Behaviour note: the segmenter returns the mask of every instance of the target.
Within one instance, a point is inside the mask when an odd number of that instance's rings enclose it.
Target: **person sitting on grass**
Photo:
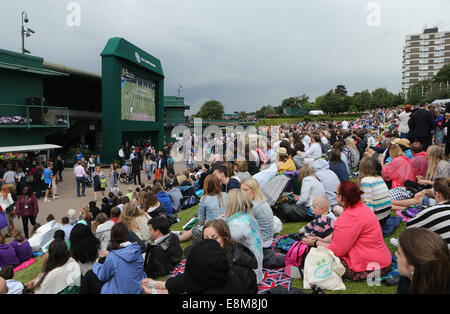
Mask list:
[[[14,239],[10,244],[14,249],[18,258],[19,262],[19,265],[26,261],[28,261],[32,256],[32,249],[28,241],[25,237],[23,237],[21,232],[17,229],[13,234]]]
[[[81,275],[80,267],[76,261],[70,256],[70,253],[64,240],[56,239],[50,245],[48,251],[48,261],[42,266],[43,272],[39,274],[37,278],[26,284],[26,289],[34,291],[34,294],[78,294],[79,292]]]
[[[401,275],[397,290],[397,294],[446,294],[450,293],[450,256],[448,247],[446,241],[436,233],[426,229],[420,228],[405,229],[400,235],[398,242],[398,249],[395,254],[398,260],[398,270]]]
[[[384,276],[390,272],[392,261],[392,256],[383,238],[381,227],[376,216],[372,210],[362,202],[361,195],[362,193],[357,185],[350,181],[344,181],[340,183],[336,192],[338,202],[345,209],[336,221],[333,231],[332,242],[328,243],[317,237],[306,237],[302,239],[302,242],[310,246],[317,247],[322,246],[331,250],[341,261],[346,270],[342,278],[356,281],[365,280],[373,271],[367,271],[368,263],[378,263],[380,271],[380,276]]]
[[[14,266],[14,267],[19,265],[19,260],[16,254],[15,248],[6,243],[6,239],[4,235],[0,235],[0,268],[7,266]]]
[[[111,251],[101,251],[99,259],[94,263],[91,271],[88,271],[81,282],[80,292],[83,294],[139,294],[142,292],[140,285],[145,276],[144,267],[144,261],[140,246],[136,243],[129,243],[128,238],[129,231],[125,223],[118,223],[111,229]]]
[[[208,175],[204,181],[203,189],[204,193],[200,200],[198,210],[198,224],[192,228],[192,229],[182,233],[179,237],[181,242],[186,241],[194,237],[194,241],[199,241],[201,238],[203,226],[206,222],[217,218],[225,213],[225,204],[227,197],[226,193],[222,192],[219,179],[213,175]]]
[[[331,243],[332,234],[336,220],[336,218],[332,212],[329,212],[329,202],[327,198],[323,196],[318,196],[313,202],[313,212],[316,218],[305,226],[299,230],[299,234],[304,234],[309,236],[321,238],[323,242]]]
[[[170,226],[166,219],[162,217],[156,217],[149,220],[148,224],[152,242],[148,244],[145,254],[144,269],[148,277],[155,278],[166,276],[178,265],[181,260],[182,252],[178,236],[170,231]]]
[[[207,221],[203,229],[202,240],[208,239],[217,241],[221,248],[225,251],[230,269],[230,279],[235,282],[233,290],[229,292],[235,294],[256,294],[258,290],[257,286],[256,277],[254,270],[257,266],[257,262],[253,253],[246,247],[232,238],[229,227],[225,221],[221,219]],[[141,286],[145,294],[180,294],[186,292],[186,287],[184,281],[184,274],[180,273],[174,277],[170,278],[166,281],[155,281],[149,278],[143,280]],[[185,249],[185,257],[189,259],[190,254],[192,247]]]
[[[14,277],[14,267],[10,266],[9,266],[2,268],[0,272],[0,278],[3,278],[6,282],[6,283],[8,290],[7,294],[23,294],[24,286],[22,282],[13,279]]]

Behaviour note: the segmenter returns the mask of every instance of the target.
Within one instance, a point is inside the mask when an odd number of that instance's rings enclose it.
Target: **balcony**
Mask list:
[[[36,106],[20,105],[4,104],[0,104],[0,128],[19,128],[24,129],[49,128],[66,129],[70,127],[69,116],[69,112],[68,108],[62,107]]]

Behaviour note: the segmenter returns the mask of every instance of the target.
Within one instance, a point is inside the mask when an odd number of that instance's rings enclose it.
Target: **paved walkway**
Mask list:
[[[89,202],[94,200],[93,187],[86,187],[85,193],[86,197],[77,197],[76,188],[76,181],[73,173],[73,169],[68,168],[63,171],[63,182],[58,183],[58,191],[59,199],[48,202],[44,202],[44,197],[42,197],[38,200],[39,208],[39,213],[36,220],[38,223],[42,225],[46,223],[46,219],[49,214],[53,215],[57,221],[61,223],[61,219],[65,216],[68,216],[68,209],[75,209],[77,218],[80,214],[80,209],[81,207],[89,204]],[[130,187],[134,191],[137,186],[133,184],[129,185],[119,183],[119,189],[125,194]],[[14,220],[15,228],[23,232],[22,220],[16,217]],[[179,163],[175,165],[175,170],[181,172],[187,168],[184,163]],[[109,192],[109,169],[102,169],[105,173],[107,177],[107,182],[108,186],[105,192],[105,196],[107,196]],[[141,171],[141,182],[147,185],[149,182],[144,171]],[[104,197],[98,192],[97,199],[97,207],[101,208],[101,199]],[[29,231],[31,234],[32,227],[30,222],[29,227]],[[6,228],[1,231],[4,235],[6,232]],[[12,238],[7,238],[8,242],[12,241]]]

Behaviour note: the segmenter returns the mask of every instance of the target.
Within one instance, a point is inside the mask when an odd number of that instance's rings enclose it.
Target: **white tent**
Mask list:
[[[445,104],[450,102],[450,99],[439,99],[441,100],[436,100],[432,102],[432,105],[440,105]]]

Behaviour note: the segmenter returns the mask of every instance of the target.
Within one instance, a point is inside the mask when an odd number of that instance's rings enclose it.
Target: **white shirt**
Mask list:
[[[304,158],[307,158],[318,159],[322,157],[322,149],[320,144],[318,143],[312,143],[310,147],[303,155]]]
[[[347,130],[349,125],[350,124],[346,121],[343,121],[342,124],[342,128],[343,130]]]
[[[120,149],[118,155],[119,153],[119,157],[124,158],[125,157],[123,149]]]

